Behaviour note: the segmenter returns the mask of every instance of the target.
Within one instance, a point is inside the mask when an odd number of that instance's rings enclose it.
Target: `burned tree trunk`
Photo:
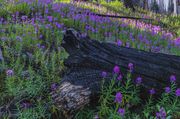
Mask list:
[[[175,75],[177,79],[176,83],[180,87],[180,57],[176,56],[158,53],[147,52],[135,49],[123,47],[120,47],[114,44],[106,43],[102,43],[92,39],[88,38],[82,38],[80,33],[72,29],[68,29],[64,35],[64,37],[62,45],[69,54],[68,58],[65,62],[65,66],[67,66],[69,70],[62,80],[60,85],[56,91],[51,92],[53,98],[56,105],[62,110],[69,113],[77,110],[83,107],[88,104],[95,99],[97,100],[99,95],[100,89],[100,85],[102,80],[101,73],[102,71],[106,71],[108,74],[105,80],[107,82],[111,79],[113,74],[112,71],[114,66],[116,65],[120,66],[122,73],[126,74],[128,70],[128,63],[134,63],[134,70],[132,73],[132,79],[134,79],[138,76],[142,76],[143,82],[142,86],[143,88],[143,93],[142,97],[147,98],[147,94],[149,89],[154,88],[157,92],[158,95],[163,91],[165,86],[169,85],[169,78],[171,75]]]

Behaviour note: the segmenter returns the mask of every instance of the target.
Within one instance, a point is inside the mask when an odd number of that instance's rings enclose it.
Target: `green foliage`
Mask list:
[[[77,113],[74,118],[77,119],[93,119],[95,117],[94,113],[95,115],[95,110],[94,110],[90,108],[86,108],[86,109],[81,110],[78,112]]]
[[[46,118],[50,118],[50,114],[48,114],[46,109],[44,105],[46,104],[41,104],[41,102],[38,102],[35,108],[32,108],[21,111],[18,112],[20,112],[19,115],[18,119],[31,119]]]
[[[154,95],[149,95],[149,98],[146,103],[142,103],[139,96],[139,91],[140,85],[136,85],[133,83],[133,79],[131,79],[130,72],[127,76],[120,81],[118,81],[117,80],[117,75],[115,75],[108,86],[105,86],[103,82],[102,83],[102,87],[101,96],[99,102],[100,103],[96,110],[95,109],[93,114],[93,109],[91,110],[84,110],[77,114],[78,119],[82,119],[85,118],[84,115],[94,115],[95,118],[97,114],[100,119],[108,118],[106,119],[121,119],[125,118],[130,119],[145,119],[143,118],[152,119],[156,119],[156,113],[163,109],[165,109],[166,117],[166,119],[170,119],[175,117],[177,116],[179,112],[180,106],[179,98],[175,96],[176,85],[173,82],[171,85],[171,92],[169,93],[162,93],[162,97],[160,97],[158,101],[154,101]],[[123,96],[122,101],[121,103],[116,103],[115,100],[115,96],[116,92],[121,92]],[[118,108],[124,108],[125,110],[125,114],[123,117],[118,114]],[[134,106],[140,108],[135,110],[137,111],[135,113],[133,108]],[[126,81],[124,85],[122,85],[122,81]],[[116,83],[118,82],[118,85],[115,85],[115,81]],[[81,114],[82,116],[79,115]]]
[[[69,56],[61,46],[63,35],[63,27],[58,28],[55,24],[49,22],[47,17],[51,16],[56,19],[56,23],[60,23],[66,27],[73,27],[78,29],[83,32],[87,32],[90,37],[102,41],[107,41],[115,43],[118,39],[122,41],[122,46],[126,46],[128,42],[131,47],[149,51],[148,45],[141,41],[138,35],[146,36],[148,42],[152,43],[152,45],[162,47],[162,52],[171,54],[180,55],[180,49],[172,45],[170,49],[168,48],[169,42],[161,37],[162,33],[152,35],[150,31],[143,29],[139,29],[132,25],[123,24],[123,22],[119,20],[111,19],[103,24],[90,21],[90,17],[86,15],[87,22],[82,22],[78,19],[76,20],[67,15],[72,12],[71,5],[73,4],[64,4],[67,5],[59,10],[65,15],[60,15],[60,13],[52,10],[51,4],[46,6],[47,8],[39,6],[35,3],[29,5],[26,3],[21,3],[17,4],[9,3],[8,4],[1,0],[0,3],[4,2],[3,8],[0,6],[0,16],[5,18],[9,21],[12,21],[12,13],[20,12],[21,15],[27,15],[29,18],[31,13],[40,12],[46,21],[36,20],[33,24],[31,20],[27,22],[27,21],[5,24],[0,24],[0,43],[0,48],[2,48],[3,56],[5,60],[0,65],[0,105],[7,104],[11,99],[16,98],[20,99],[16,105],[18,109],[19,119],[25,119],[50,118],[54,113],[58,118],[62,118],[56,106],[52,102],[49,92],[51,91],[51,83],[59,83],[65,70],[64,60]],[[160,110],[161,106],[164,108],[169,116],[179,116],[178,110],[180,109],[179,99],[175,96],[174,92],[177,87],[173,83],[171,86],[172,92],[168,94],[163,93],[161,98],[155,103],[152,95],[145,105],[141,105],[142,101],[139,96],[140,87],[133,84],[133,80],[130,73],[122,79],[126,82],[123,86],[120,80],[117,86],[115,85],[116,79],[115,75],[111,81],[110,85],[106,86],[102,85],[102,91],[98,107],[89,107],[78,112],[75,117],[77,119],[91,119],[98,114],[100,118],[117,119],[121,118],[117,111],[119,107],[125,108],[125,118],[130,119],[151,118],[155,118],[155,112]],[[112,10],[116,12],[120,11],[119,14],[126,15],[132,15],[131,11],[124,8],[122,2],[115,1],[109,3],[101,2],[102,6],[95,8],[92,4],[82,5],[80,4],[78,7],[98,13],[105,13],[109,10]],[[174,17],[170,16],[165,19],[160,19],[165,23],[174,26],[178,26],[180,23],[178,20],[180,16]],[[114,103],[115,93],[119,91],[123,94],[123,100],[121,104]],[[28,100],[33,106],[29,108],[22,108],[21,101]],[[131,110],[130,106],[140,106],[136,113]],[[6,74],[8,70],[13,70],[14,73],[11,77]],[[86,28],[87,24],[91,26],[95,32]],[[44,13],[46,8],[51,12],[46,14]],[[112,33],[111,36],[105,36],[106,33]],[[66,2],[69,3],[70,1],[61,0],[60,2]],[[125,27],[118,26],[117,23],[121,23],[119,24]],[[137,17],[140,14],[134,13]],[[51,25],[53,28],[46,28]],[[30,8],[34,8],[34,11]],[[59,2],[58,0],[54,2]]]

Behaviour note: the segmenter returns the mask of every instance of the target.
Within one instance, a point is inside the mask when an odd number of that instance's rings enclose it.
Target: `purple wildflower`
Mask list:
[[[40,47],[43,49],[45,49],[45,46],[43,45]]]
[[[56,27],[58,28],[62,28],[62,25],[58,23],[56,23]]]
[[[21,19],[23,20],[25,20],[29,17],[25,16],[22,16]]]
[[[176,81],[176,76],[175,75],[171,75],[170,78],[170,82],[172,83]]]
[[[6,71],[6,75],[9,76],[13,76],[14,75],[14,71],[11,69],[9,69]]]
[[[113,70],[114,72],[114,73],[118,74],[120,71],[120,70],[119,66],[116,65]]]
[[[20,36],[16,36],[16,40],[22,42],[22,38]]]
[[[117,103],[121,103],[122,102],[123,94],[122,96],[121,92],[117,92],[115,98],[115,102]]]
[[[49,12],[49,10],[47,9],[45,9],[45,13],[48,14]]]
[[[180,89],[179,87],[176,91],[176,96],[179,97],[180,97]]]
[[[165,93],[170,93],[171,91],[170,87],[165,87]]]
[[[166,112],[164,108],[161,107],[160,111],[161,115],[161,116],[165,117],[166,116]]]
[[[122,46],[122,41],[121,40],[117,40],[117,44],[118,46]]]
[[[128,42],[126,42],[126,47],[129,48],[130,47],[130,43]]]
[[[166,119],[166,112],[164,108],[160,108],[160,111],[156,113],[156,118],[159,119]]]
[[[53,83],[52,85],[51,83],[51,90],[54,91],[56,90],[58,86],[57,83]]]
[[[136,84],[139,85],[142,83],[142,78],[141,77],[137,77],[136,80]]]
[[[121,79],[123,78],[121,74],[120,74],[117,79],[117,80],[121,81],[119,80],[123,80]]]
[[[177,37],[174,41],[174,43],[176,46],[180,46],[180,36],[178,39]]]
[[[118,109],[118,114],[121,114],[119,115],[124,116],[125,112],[125,109],[121,108]]]
[[[39,48],[41,47],[41,44],[40,45],[39,43],[35,45]]]
[[[42,39],[43,37],[43,35],[41,33],[39,36],[39,39]]]
[[[51,22],[53,21],[53,17],[51,16],[47,16],[48,21]]]
[[[128,66],[129,71],[132,72],[134,68],[134,67],[133,63],[129,63]]]
[[[95,119],[99,119],[99,117],[97,113],[94,118]]]
[[[149,93],[152,95],[155,94],[155,91],[153,87],[150,91],[149,89]]]
[[[7,37],[1,37],[1,39],[0,37],[1,41],[6,41],[7,39]]]
[[[160,117],[160,113],[158,111],[156,114],[156,118],[159,119]]]
[[[101,75],[104,79],[107,75],[107,72],[103,71]]]

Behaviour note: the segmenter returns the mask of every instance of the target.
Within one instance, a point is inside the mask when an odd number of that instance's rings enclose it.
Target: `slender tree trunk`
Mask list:
[[[144,4],[144,9],[146,9],[147,11],[148,7],[148,1],[147,0],[143,0]]]
[[[177,1],[175,0],[173,0],[174,8],[174,15],[177,15]]]

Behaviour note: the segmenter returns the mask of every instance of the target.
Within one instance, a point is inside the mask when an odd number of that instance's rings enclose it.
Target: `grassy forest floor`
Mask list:
[[[63,119],[61,116],[61,110],[59,111],[51,98],[50,91],[55,90],[67,68],[63,64],[68,55],[66,52],[61,46],[64,30],[70,27],[80,30],[84,36],[90,36],[90,38],[98,40],[102,42],[111,42],[121,46],[129,47],[139,49],[150,52],[162,53],[180,56],[180,16],[166,15],[157,14],[137,8],[137,10],[134,14],[131,10],[125,8],[121,2],[112,2],[110,3],[102,2],[98,4],[87,2],[71,2],[67,0],[62,2],[49,0],[18,0],[15,2],[5,2],[4,0],[0,0],[0,84],[0,105],[10,105],[11,111],[1,114],[4,110],[0,108],[0,117],[6,119],[15,114],[20,119],[58,118]],[[165,91],[158,101],[154,101],[153,96],[155,89],[150,90],[149,100],[141,106],[141,99],[138,95],[139,87],[130,83],[133,80],[144,80],[137,76],[137,79],[131,79],[131,73],[122,79],[127,80],[127,88],[113,88],[113,79],[109,87],[102,89],[102,94],[97,107],[87,107],[80,111],[75,115],[75,119],[90,119],[94,118],[107,119],[151,119],[180,118],[180,88],[176,86],[175,80],[179,80],[173,74],[169,77],[171,84],[164,89]],[[123,19],[104,17],[93,15],[94,13],[124,16],[129,16],[154,20],[135,20],[123,18]],[[128,105],[140,105],[142,109],[138,112],[134,112],[133,110],[129,110]],[[102,71],[102,79],[106,72]]]

